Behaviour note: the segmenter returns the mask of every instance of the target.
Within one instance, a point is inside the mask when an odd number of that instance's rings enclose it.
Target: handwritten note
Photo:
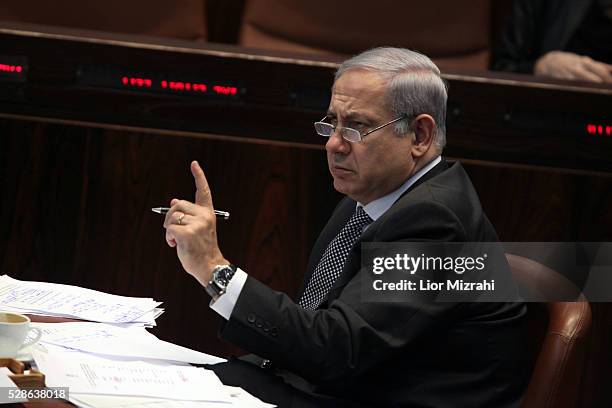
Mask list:
[[[41,313],[56,316],[69,317],[98,322],[123,323],[138,321],[145,315],[154,316],[149,314],[162,303],[149,298],[136,298],[115,295],[75,286],[33,281],[20,281],[3,274],[0,278],[0,309],[16,311],[23,313]]]

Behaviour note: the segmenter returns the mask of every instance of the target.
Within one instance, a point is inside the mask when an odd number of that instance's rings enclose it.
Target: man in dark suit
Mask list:
[[[496,233],[483,212],[471,182],[459,163],[449,164],[440,156],[445,142],[446,87],[436,66],[425,56],[405,49],[377,48],[361,54],[343,63],[337,72],[326,117],[314,125],[318,134],[328,138],[326,145],[328,163],[335,189],[348,196],[340,202],[313,248],[303,289],[296,303],[283,293],[275,292],[230,263],[223,256],[217,245],[212,200],[205,176],[196,161],[190,166],[197,186],[196,203],[173,200],[164,224],[169,245],[175,248],[184,268],[195,277],[213,298],[211,307],[227,320],[221,330],[221,337],[274,363],[274,375],[281,375],[289,384],[321,398],[317,404],[347,402],[371,406],[513,406],[519,403],[525,384],[521,330],[525,307],[516,303],[452,303],[408,297],[400,302],[371,302],[362,296],[362,286],[371,276],[371,271],[361,265],[361,242],[444,242],[497,241]],[[279,405],[298,405],[297,399],[276,399]]]

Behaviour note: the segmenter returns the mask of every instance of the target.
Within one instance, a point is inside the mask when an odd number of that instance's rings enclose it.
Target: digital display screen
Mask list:
[[[612,124],[607,124],[597,123],[593,122],[586,125],[586,131],[588,135],[599,136],[612,137]]]
[[[247,92],[237,84],[230,81],[199,78],[187,75],[146,72],[138,72],[120,68],[107,66],[80,66],[77,72],[77,83],[86,85],[153,93],[160,93],[229,99],[238,99]]]
[[[20,56],[12,56],[0,55],[0,81],[7,82],[25,82],[27,79],[27,58]]]

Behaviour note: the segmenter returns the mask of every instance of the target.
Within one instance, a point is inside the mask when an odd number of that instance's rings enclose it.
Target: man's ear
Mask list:
[[[437,130],[437,126],[433,117],[427,114],[421,114],[415,118],[412,124],[412,130],[414,134],[414,139],[412,149],[412,153],[413,157],[418,158],[422,157],[430,148],[433,142]]]

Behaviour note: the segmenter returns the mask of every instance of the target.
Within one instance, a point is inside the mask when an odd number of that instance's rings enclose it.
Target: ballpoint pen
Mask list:
[[[229,219],[230,215],[230,213],[225,211],[222,211],[214,210],[215,215],[224,219],[225,220]],[[154,212],[160,214],[165,214],[171,209],[168,207],[157,207],[150,209]]]

